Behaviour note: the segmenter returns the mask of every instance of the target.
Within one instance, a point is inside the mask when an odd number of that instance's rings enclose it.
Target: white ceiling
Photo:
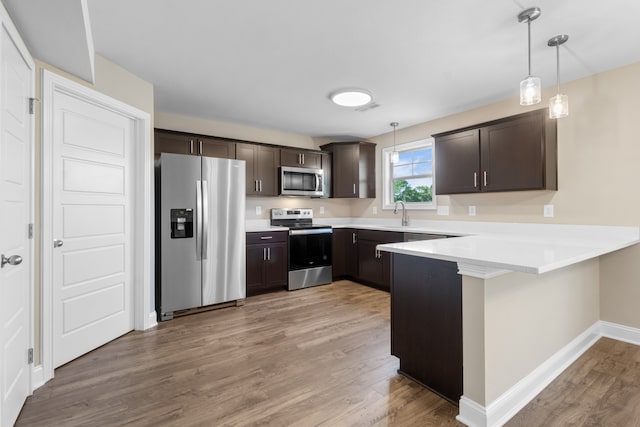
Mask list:
[[[268,0],[87,0],[95,51],[154,84],[156,110],[270,128],[313,136],[342,138],[375,136],[390,131],[389,121],[399,121],[401,128],[518,95],[518,82],[527,75],[527,25],[518,23],[515,15],[527,7],[540,6],[542,14],[532,25],[532,73],[542,78],[544,87],[555,85],[555,48],[546,47],[548,38],[565,32],[571,38],[561,49],[561,70],[562,82],[640,61],[640,24],[640,0],[537,0],[530,3],[519,0],[462,0],[440,1],[412,0]],[[371,90],[379,107],[365,112],[333,105],[327,95],[337,88],[354,86]]]

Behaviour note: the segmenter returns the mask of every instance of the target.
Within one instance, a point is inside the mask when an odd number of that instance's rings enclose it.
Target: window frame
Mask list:
[[[397,152],[408,151],[412,151],[424,148],[431,148],[432,152],[432,171],[431,175],[432,181],[432,202],[405,202],[407,210],[437,210],[437,199],[435,178],[436,164],[435,149],[434,138],[427,138],[402,144],[397,144],[395,148]],[[382,176],[383,210],[393,210],[395,203],[393,199],[392,170],[391,157],[394,147],[384,147],[381,152],[382,168]]]

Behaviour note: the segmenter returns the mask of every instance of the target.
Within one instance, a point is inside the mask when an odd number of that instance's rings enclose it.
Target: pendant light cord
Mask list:
[[[560,80],[559,75],[560,71],[559,58],[559,44],[556,45],[557,61],[557,93],[560,93]]]
[[[531,71],[531,18],[527,19],[528,31],[528,76],[532,76]]]

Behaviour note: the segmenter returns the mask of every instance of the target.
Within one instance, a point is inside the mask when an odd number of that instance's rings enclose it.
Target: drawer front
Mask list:
[[[388,243],[401,242],[404,240],[404,233],[386,231],[372,230],[368,230],[358,229],[358,240],[369,240],[379,242],[384,242]]]
[[[257,244],[266,244],[274,242],[288,242],[288,231],[276,231],[274,232],[250,232],[246,234],[246,245]]]

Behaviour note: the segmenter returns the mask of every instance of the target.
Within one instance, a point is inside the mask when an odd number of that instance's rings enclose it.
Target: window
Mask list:
[[[434,171],[433,138],[417,141],[396,146],[396,150],[399,154],[399,162],[391,164],[391,155],[393,151],[393,147],[384,148],[382,152],[383,165],[384,209],[393,209],[396,201],[404,201],[408,209],[436,209],[434,186],[433,183]]]

